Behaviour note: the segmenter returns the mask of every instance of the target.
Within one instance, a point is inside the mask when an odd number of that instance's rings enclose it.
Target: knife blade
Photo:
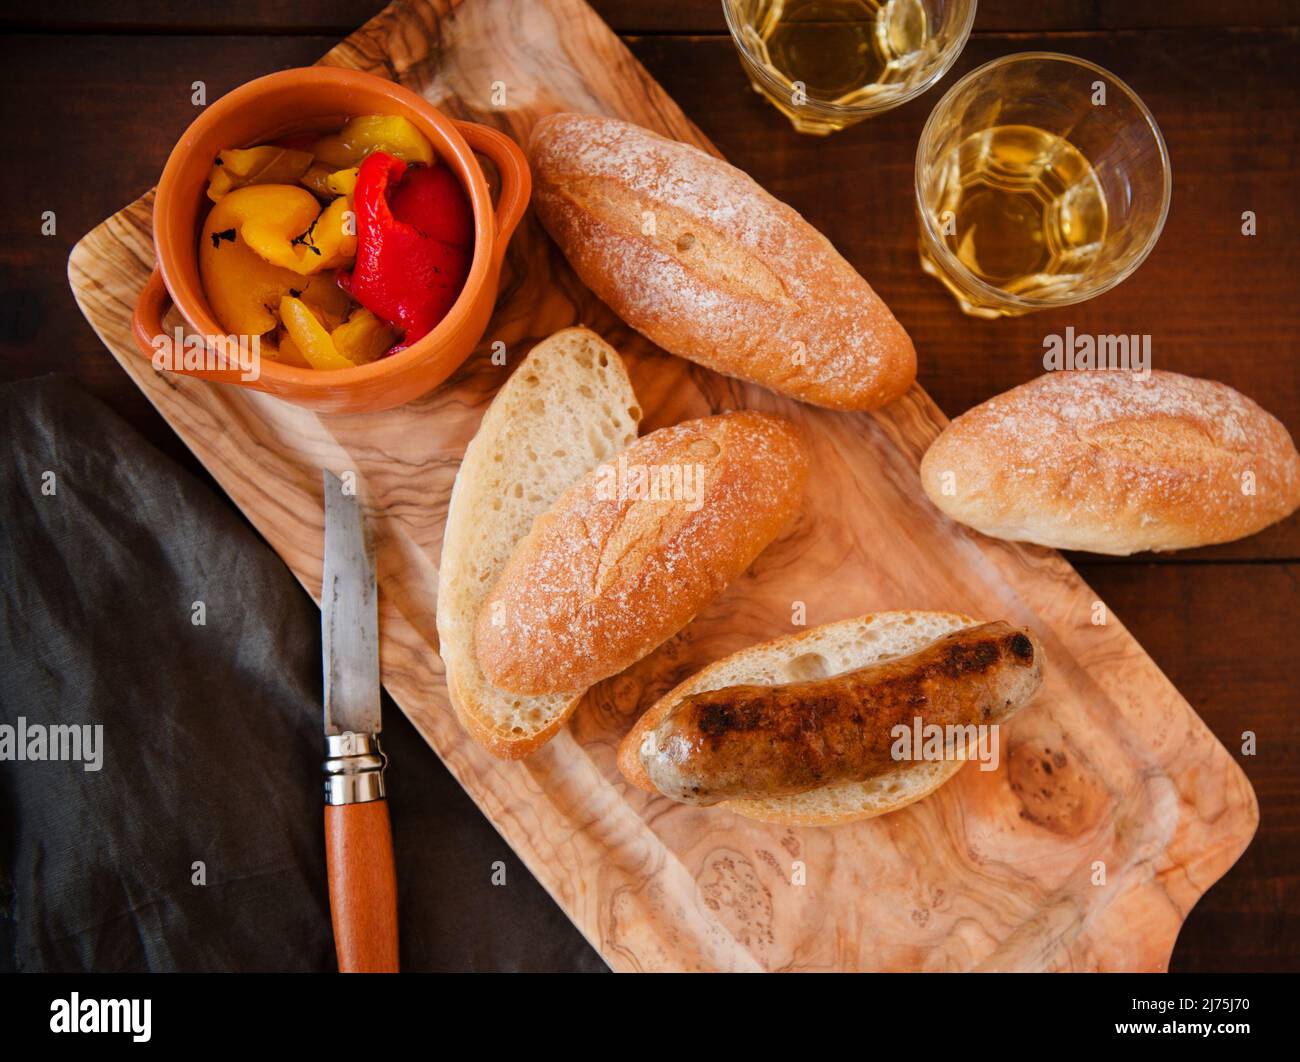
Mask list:
[[[355,493],[345,492],[342,481],[326,469],[323,473],[325,530],[321,597],[324,691],[326,849],[331,915],[340,972],[397,972],[398,964],[396,889],[391,830],[384,784],[385,758],[379,744],[381,725],[377,591],[373,557],[367,542],[365,523]]]
[[[324,725],[326,734],[379,733],[381,728],[376,579],[364,524],[355,493],[345,493],[342,481],[330,471],[324,470],[325,525],[324,571],[322,586],[322,632],[324,675]]]

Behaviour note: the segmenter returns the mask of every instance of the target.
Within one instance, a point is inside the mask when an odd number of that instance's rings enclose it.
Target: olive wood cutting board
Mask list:
[[[1256,798],[1241,769],[1117,619],[1056,552],[985,539],[949,521],[929,504],[918,485],[918,460],[946,420],[920,388],[876,415],[839,414],[802,405],[665,355],[622,324],[579,283],[530,213],[510,248],[497,310],[478,350],[450,382],[408,406],[378,414],[322,416],[251,391],[155,372],[131,345],[130,314],[153,263],[150,193],[95,228],[73,249],[68,275],[83,312],[118,361],[313,595],[319,595],[322,559],[321,467],[357,473],[377,547],[384,685],[492,822],[610,965],[617,970],[1163,970],[1189,908],[1246,848],[1258,823]],[[447,701],[434,618],[443,522],[457,465],[491,397],[534,342],[575,321],[596,329],[625,355],[646,418],[643,431],[730,407],[775,410],[802,423],[813,450],[810,483],[798,523],[686,630],[644,661],[593,690],[560,736],[524,762],[495,761],[463,733]],[[615,767],[615,747],[641,710],[686,675],[732,650],[809,625],[891,608],[952,610],[1033,627],[1050,662],[1039,698],[1004,730],[1000,769],[983,773],[973,765],[921,803],[883,818],[831,828],[776,827],[653,797],[625,785]],[[461,6],[405,0],[390,6],[322,60],[398,78],[453,116],[493,124],[523,142],[539,117],[564,108],[616,115],[712,151],[709,144],[596,15],[579,0],[469,0]],[[505,343],[507,366],[491,363],[496,341]]]

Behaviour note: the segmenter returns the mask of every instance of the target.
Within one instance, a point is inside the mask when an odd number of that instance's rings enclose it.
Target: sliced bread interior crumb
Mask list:
[[[474,625],[482,602],[517,544],[566,488],[635,441],[641,413],[620,356],[593,331],[570,327],[537,345],[499,391],[465,454],[449,503],[439,580],[437,623],[451,701],[470,731],[499,756],[526,755],[556,729],[584,691],[533,697],[510,694],[491,685],[482,675],[474,653]]]

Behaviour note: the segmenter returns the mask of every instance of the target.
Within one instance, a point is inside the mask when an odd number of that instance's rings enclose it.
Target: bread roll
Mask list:
[[[1221,383],[1156,370],[1145,380],[1127,371],[1053,371],[981,404],[954,420],[931,446],[920,465],[923,487],[934,504],[954,519],[991,536],[1060,548],[1123,556],[1143,550],[1173,550],[1229,541],[1254,533],[1291,514],[1300,504],[1300,457],[1285,427],[1251,400]]]
[[[530,145],[536,213],[586,285],[627,322],[666,351],[807,402],[840,410],[864,410],[882,406],[905,392],[916,376],[915,352],[908,335],[864,279],[793,209],[773,198],[743,172],[702,151],[616,119],[568,113],[549,116],[535,126]]]
[[[567,328],[536,345],[499,390],[468,447],[455,480],[448,511],[439,571],[436,621],[449,698],[467,732],[496,756],[514,759],[531,753],[557,732],[579,702],[584,686],[536,697],[520,697],[495,688],[484,678],[474,647],[474,628],[482,601],[533,522],[574,482],[635,440],[641,413],[619,353],[586,328]]]
[[[683,627],[753,561],[796,512],[807,468],[803,447],[793,427],[779,417],[744,411],[687,422],[653,432],[569,489],[519,545],[480,610],[476,632],[477,658],[490,683],[515,693],[532,695],[585,688],[639,660]]]
[[[979,622],[968,616],[940,612],[888,611],[834,622],[747,648],[711,664],[672,689],[646,711],[620,744],[617,766],[630,785],[658,795],[640,755],[646,739],[684,698],[707,691],[743,684],[777,685],[840,674],[919,651],[935,640]],[[879,816],[920,800],[950,780],[965,763],[960,759],[914,761],[903,771],[865,781],[836,784],[793,795],[725,800],[719,807],[748,818],[781,825],[826,826]]]

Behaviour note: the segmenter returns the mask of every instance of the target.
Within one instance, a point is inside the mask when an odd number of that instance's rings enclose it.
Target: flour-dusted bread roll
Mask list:
[[[467,732],[495,755],[513,759],[528,755],[555,734],[575,708],[586,686],[576,686],[536,697],[523,697],[497,689],[484,676],[474,648],[474,628],[482,601],[535,520],[572,484],[635,440],[641,413],[620,355],[591,330],[568,327],[535,346],[496,394],[465,454],[452,490],[439,569],[436,623],[450,700]]]
[[[949,516],[990,536],[1060,548],[1124,556],[1141,550],[1171,550],[1224,542],[1250,535],[1291,514],[1300,504],[1300,457],[1285,427],[1253,401],[1224,384],[1168,372],[1153,371],[1146,380],[1126,371],[1054,371],[987,401],[954,420],[930,447],[921,464],[922,483],[929,498]]]
[[[807,402],[843,411],[881,407],[906,391],[916,375],[915,353],[909,336],[867,282],[795,210],[773,198],[743,172],[703,151],[613,118],[566,113],[549,116],[535,126],[530,145],[536,212],[585,284],[631,325],[666,351]]]
[[[569,488],[520,543],[480,609],[476,633],[477,658],[489,682],[502,689],[529,696],[585,688],[626,668],[676,633],[753,562],[797,511],[806,474],[806,459],[801,438],[787,421],[765,413],[742,411],[685,422],[649,434]]]

